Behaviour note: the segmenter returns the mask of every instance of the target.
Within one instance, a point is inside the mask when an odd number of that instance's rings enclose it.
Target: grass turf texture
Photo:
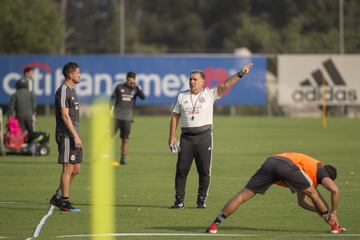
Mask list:
[[[167,146],[169,117],[143,117],[137,116],[133,125],[127,166],[115,169],[115,199],[116,233],[204,233],[205,229],[213,220],[226,201],[239,191],[268,155],[284,151],[298,151],[312,155],[336,166],[338,170],[337,182],[342,194],[338,213],[341,224],[347,228],[348,233],[360,233],[360,206],[358,198],[360,197],[360,133],[360,120],[354,119],[330,118],[326,129],[322,129],[320,119],[261,118],[251,117],[229,117],[215,116],[214,125],[214,141],[212,181],[206,209],[196,209],[197,181],[196,167],[194,163],[188,177],[185,202],[185,209],[169,209],[174,199],[174,180],[176,156],[170,153]],[[48,199],[54,192],[58,184],[61,166],[57,164],[57,151],[54,139],[54,117],[39,117],[37,128],[51,133],[51,154],[46,157],[17,156],[11,155],[0,158],[0,237],[9,237],[13,239],[23,239],[31,237],[36,226],[49,207]],[[295,194],[291,194],[288,189],[274,186],[264,196],[258,195],[240,207],[236,213],[224,221],[218,232],[224,234],[238,234],[259,235],[253,239],[325,239],[320,234],[329,233],[330,227],[313,213],[304,210],[297,206]],[[91,187],[90,182],[90,121],[82,117],[81,124],[81,136],[84,147],[84,162],[81,173],[72,184],[71,199],[76,207],[81,208],[81,213],[66,213],[55,210],[42,229],[39,239],[53,239],[61,235],[90,234]],[[120,153],[119,140],[116,136],[116,156],[118,161]],[[152,237],[151,239],[184,239],[185,237]],[[359,236],[340,236],[335,239],[359,239]],[[126,237],[126,239],[150,239],[148,237]],[[186,237],[186,239],[198,239],[202,237]],[[322,191],[328,200],[328,192]]]

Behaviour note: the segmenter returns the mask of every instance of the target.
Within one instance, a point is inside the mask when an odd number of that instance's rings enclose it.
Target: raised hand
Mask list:
[[[240,72],[241,75],[245,75],[249,73],[250,69],[253,65],[252,63],[249,63],[243,67]]]

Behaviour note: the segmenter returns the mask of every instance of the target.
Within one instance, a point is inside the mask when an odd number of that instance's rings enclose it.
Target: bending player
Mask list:
[[[252,177],[244,188],[238,193],[227,203],[214,221],[207,229],[207,233],[216,233],[219,225],[223,220],[233,214],[240,205],[257,194],[257,193],[264,194],[269,187],[274,184],[289,187],[293,192],[297,192],[298,203],[303,208],[310,211],[317,212],[322,218],[326,222],[331,225],[331,233],[338,233],[345,232],[345,228],[340,226],[337,217],[337,210],[340,196],[340,192],[334,181],[337,174],[336,168],[330,165],[325,165],[316,159],[301,153],[285,152],[286,153],[277,154],[270,157],[264,162],[260,168]],[[319,183],[322,185],[331,193],[331,208],[329,208],[326,202],[317,189]]]

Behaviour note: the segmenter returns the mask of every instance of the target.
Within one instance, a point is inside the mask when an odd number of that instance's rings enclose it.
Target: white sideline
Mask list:
[[[33,237],[28,238],[25,240],[31,240],[38,237],[40,233],[41,229],[45,223],[46,219],[51,216],[55,207],[54,205],[51,205],[47,213],[47,214],[42,217],[33,234]]]
[[[77,238],[100,237],[114,237],[121,236],[123,237],[128,236],[139,237],[143,236],[154,237],[168,237],[177,236],[182,237],[180,236],[187,237],[223,237],[221,238],[228,237],[265,237],[269,235],[264,235],[242,234],[209,234],[203,233],[205,234],[187,233],[114,233],[112,234],[90,234],[68,235],[61,235],[56,238]],[[343,234],[333,234],[329,233],[325,234],[318,233],[320,234],[313,233],[315,234],[289,234],[279,235],[277,236],[290,237],[345,237],[360,237],[360,233],[349,234],[345,233]]]
[[[261,235],[243,234],[209,234],[205,233],[201,234],[192,233],[194,234],[188,233],[114,233],[110,234],[90,234],[70,235],[66,235],[56,236],[59,238],[67,238],[88,237],[104,237],[125,236],[147,236],[151,237],[155,236],[160,237],[181,236],[188,237],[238,237],[258,237]]]

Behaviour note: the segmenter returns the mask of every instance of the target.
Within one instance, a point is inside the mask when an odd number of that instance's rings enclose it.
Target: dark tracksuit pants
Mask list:
[[[176,197],[175,195],[177,201],[184,201],[185,191],[187,176],[191,167],[193,159],[195,159],[197,169],[199,176],[198,201],[201,200],[205,201],[207,196],[210,183],[211,170],[212,146],[212,134],[210,129],[204,132],[197,135],[190,135],[182,133],[180,141],[180,151],[178,154],[178,158],[176,168],[175,185]]]
[[[34,131],[33,126],[33,122],[32,115],[17,115],[18,120],[21,128],[22,128],[23,131],[27,130],[28,131],[28,135],[29,141],[33,135]]]

